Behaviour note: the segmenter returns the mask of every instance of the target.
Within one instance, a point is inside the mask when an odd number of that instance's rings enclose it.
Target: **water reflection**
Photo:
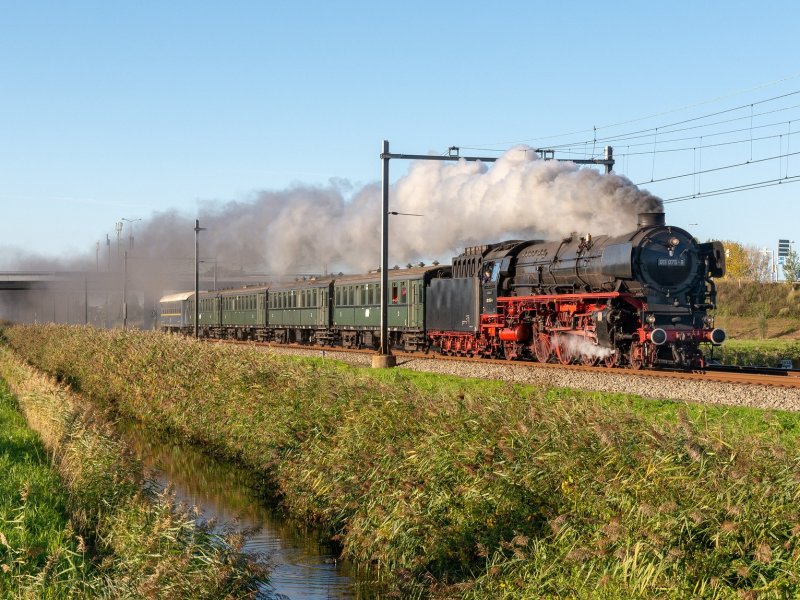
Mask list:
[[[248,553],[265,557],[271,566],[269,588],[264,590],[264,598],[288,598],[292,600],[343,599],[370,600],[381,597],[378,586],[356,571],[350,564],[337,561],[333,548],[322,540],[317,532],[291,522],[263,504],[253,490],[255,482],[247,471],[232,464],[219,461],[183,443],[148,431],[133,422],[119,423],[119,433],[148,468],[154,470],[156,481],[164,488],[168,482],[173,485],[178,500],[199,507],[207,519],[215,519],[218,527],[251,532],[244,549]]]

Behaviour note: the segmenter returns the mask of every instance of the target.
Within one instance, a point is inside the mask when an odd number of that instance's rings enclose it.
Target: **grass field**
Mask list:
[[[176,505],[168,493],[154,495],[139,466],[122,443],[114,439],[100,414],[14,357],[8,349],[0,346],[0,377],[8,383],[0,400],[2,418],[3,462],[7,468],[0,471],[0,489],[3,489],[0,528],[0,588],[3,598],[207,598],[252,597],[264,571],[244,559],[237,550],[243,539],[221,539],[199,523],[189,508]],[[17,407],[36,436],[25,426]],[[15,393],[16,401],[7,392],[10,388]]]
[[[347,556],[392,576],[398,594],[405,597],[427,593],[475,598],[530,597],[686,598],[793,597],[800,593],[800,513],[797,488],[800,472],[797,414],[648,401],[636,397],[517,386],[405,372],[358,370],[331,361],[287,359],[244,347],[222,347],[154,333],[101,331],[80,327],[36,326],[7,330],[8,343],[21,355],[72,384],[94,402],[108,404],[152,427],[170,429],[218,454],[234,458],[260,474],[263,485],[294,515],[319,524],[341,543]]]
[[[792,360],[794,368],[800,368],[800,340],[792,339],[739,340],[738,340],[732,339],[727,341],[721,346],[714,349],[713,357],[723,363],[733,365],[780,366],[782,360]]]
[[[89,591],[85,583],[95,575],[90,562],[85,560],[83,539],[72,530],[65,508],[67,499],[57,473],[52,469],[44,447],[38,437],[26,424],[5,382],[0,381],[0,597],[63,598],[78,597]]]

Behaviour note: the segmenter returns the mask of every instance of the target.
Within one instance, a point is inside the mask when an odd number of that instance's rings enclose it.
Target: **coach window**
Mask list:
[[[392,292],[391,297],[392,295],[391,303],[393,304],[397,304],[398,302],[398,284],[396,283],[392,283],[392,287],[391,290]]]
[[[407,304],[407,285],[404,281],[401,285],[401,294],[400,303],[403,304]]]

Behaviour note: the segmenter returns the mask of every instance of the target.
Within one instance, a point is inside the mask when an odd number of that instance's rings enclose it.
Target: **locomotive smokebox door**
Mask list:
[[[500,262],[488,261],[483,264],[481,275],[481,288],[482,314],[497,314],[497,298],[498,284],[500,269]]]

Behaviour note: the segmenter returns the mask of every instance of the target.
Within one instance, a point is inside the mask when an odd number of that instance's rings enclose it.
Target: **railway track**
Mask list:
[[[578,365],[564,365],[557,363],[545,363],[442,355],[431,353],[427,354],[395,352],[399,367],[410,361],[444,361],[456,363],[493,365],[535,369],[551,369],[601,375],[624,375],[645,378],[669,379],[674,380],[789,388],[800,388],[800,370],[762,367],[745,367],[714,365],[702,370],[686,371],[663,369],[645,369],[641,370]],[[336,347],[293,344],[278,344],[270,342],[262,342],[227,340],[206,340],[213,343],[225,343],[288,350],[305,351],[322,355],[339,353],[371,357],[376,352],[372,349],[352,349]]]

